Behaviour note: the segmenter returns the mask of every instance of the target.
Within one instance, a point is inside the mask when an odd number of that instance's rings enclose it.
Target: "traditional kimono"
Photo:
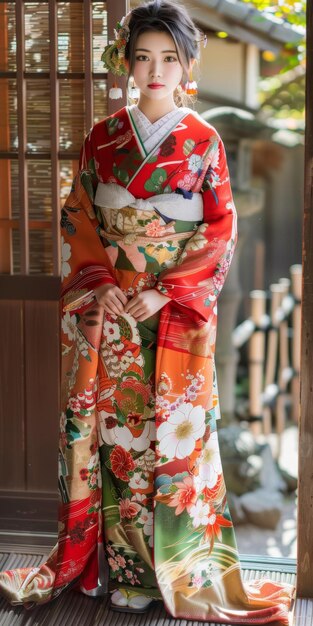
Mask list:
[[[163,599],[166,608],[173,617],[233,624],[287,624],[293,593],[291,586],[265,580],[243,585],[233,527],[227,504],[216,427],[219,410],[214,357],[218,298],[230,264],[236,241],[236,216],[223,144],[216,130],[190,109],[179,109],[162,118],[144,135],[144,117],[137,107],[126,107],[94,126],[82,147],[79,171],[62,212],[62,349],[63,363],[60,438],[60,476],[59,542],[43,566],[30,570],[18,570],[1,574],[1,590],[12,603],[45,603],[70,586],[94,596],[117,589],[136,590],[149,597]],[[107,283],[118,286],[129,299],[143,290],[156,289],[171,299],[157,314],[138,324],[130,314],[110,315],[96,302],[93,289]]]

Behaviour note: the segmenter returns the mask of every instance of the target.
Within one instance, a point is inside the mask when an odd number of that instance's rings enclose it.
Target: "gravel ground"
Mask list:
[[[240,554],[250,554],[267,555],[273,557],[283,557],[296,558],[297,544],[296,494],[292,494],[284,498],[283,513],[280,521],[275,530],[263,529],[251,524],[244,524],[236,527],[236,536]],[[296,426],[289,426],[283,433],[282,440],[281,453],[279,459],[280,466],[297,476],[298,454],[298,430]],[[269,440],[274,452],[277,443],[275,435]]]

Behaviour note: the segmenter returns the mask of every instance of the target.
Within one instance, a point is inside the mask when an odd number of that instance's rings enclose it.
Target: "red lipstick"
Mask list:
[[[164,85],[163,84],[153,83],[151,84],[150,84],[147,86],[151,89],[158,89],[164,87]]]

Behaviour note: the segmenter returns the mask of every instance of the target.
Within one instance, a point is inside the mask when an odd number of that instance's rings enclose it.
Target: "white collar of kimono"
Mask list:
[[[191,110],[186,107],[177,107],[154,122],[153,124],[138,107],[137,105],[133,105],[127,108],[132,115],[135,125],[135,130],[139,135],[141,142],[142,142],[147,153],[151,152],[156,146],[173,128]]]
[[[175,193],[165,193],[156,195],[146,199],[137,198],[124,187],[115,183],[103,183],[99,182],[97,188],[94,204],[103,208],[120,209],[127,206],[140,210],[148,211],[156,209],[165,216],[173,219],[177,219],[185,221],[201,221],[203,218],[203,203],[202,194],[197,192],[193,194],[191,199],[185,199],[182,195]]]

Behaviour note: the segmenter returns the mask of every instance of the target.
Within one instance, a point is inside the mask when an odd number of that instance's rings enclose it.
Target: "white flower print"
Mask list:
[[[145,480],[139,472],[134,472],[134,474],[131,478],[129,482],[129,487],[132,489],[146,489],[149,485],[148,481]]]
[[[77,345],[80,353],[86,358],[88,358],[89,352],[88,353],[89,348],[87,343],[84,337],[80,331],[77,335]]]
[[[117,426],[113,428],[107,428],[106,426],[105,419],[110,416],[104,411],[99,411],[99,421],[102,440],[109,445],[121,445],[124,449],[128,451],[132,449],[138,452],[141,452],[149,448],[151,441],[155,439],[155,424],[151,422],[146,422],[144,429],[139,437],[134,437],[127,425],[121,427]]]
[[[193,452],[197,440],[203,436],[205,429],[205,411],[203,407],[199,405],[194,407],[191,403],[183,403],[171,414],[166,422],[162,423],[158,429],[157,438],[160,442],[159,447],[161,454],[165,455],[169,460],[175,458],[180,459],[185,458]]]
[[[114,346],[114,350],[118,352],[122,351],[124,348],[124,346],[122,342],[118,342],[120,343],[115,343]]]
[[[99,411],[99,419],[101,436],[104,443],[111,446],[116,445],[121,445],[125,450],[129,451],[131,448],[131,443],[133,438],[132,434],[127,426],[110,428],[107,428],[105,421],[109,416],[105,411]]]
[[[137,492],[132,496],[131,501],[134,501],[139,503],[143,503],[146,499],[146,495],[138,492]]]
[[[97,485],[97,473],[95,472],[93,472],[90,477],[88,482],[91,488]]]
[[[90,457],[87,467],[90,471],[91,470],[96,466],[98,466],[99,460],[99,454],[97,451],[95,454]]]
[[[64,237],[62,235],[61,240],[61,276],[62,280],[70,274],[71,270],[71,268],[68,262],[68,261],[71,257],[71,248],[70,244],[64,241]]]
[[[190,508],[190,515],[192,519],[192,523],[195,528],[202,525],[207,525],[209,522],[210,507],[208,503],[204,503],[202,500],[198,500],[195,505]]]
[[[189,162],[189,168],[193,173],[197,173],[199,169],[202,169],[203,163],[203,161],[200,155],[194,154],[193,155],[192,154],[188,160]]]
[[[70,341],[74,340],[76,329],[76,325],[77,323],[76,319],[76,315],[71,315],[69,311],[67,311],[63,317],[62,320],[62,328],[63,332],[67,335]]]
[[[119,327],[117,323],[112,323],[108,320],[105,320],[103,326],[103,333],[109,343],[111,343],[120,339],[120,331]]]
[[[140,452],[148,449],[150,445],[151,441],[155,441],[156,437],[155,422],[147,421],[142,432],[139,437],[133,437],[132,444],[132,449],[138,452]]]
[[[146,507],[142,507],[140,516],[137,521],[141,524],[143,524],[143,531],[146,536],[149,536],[149,545],[152,546],[153,536],[153,512],[148,512],[147,508]]]
[[[222,467],[219,449],[217,432],[212,432],[202,451],[199,460],[199,474],[195,478],[195,484],[197,491],[202,491],[205,487],[212,489],[217,483],[218,477],[222,472]]]
[[[120,364],[121,368],[122,371],[126,371],[129,367],[135,360],[135,359],[131,351],[128,350],[125,354],[121,356]]]

